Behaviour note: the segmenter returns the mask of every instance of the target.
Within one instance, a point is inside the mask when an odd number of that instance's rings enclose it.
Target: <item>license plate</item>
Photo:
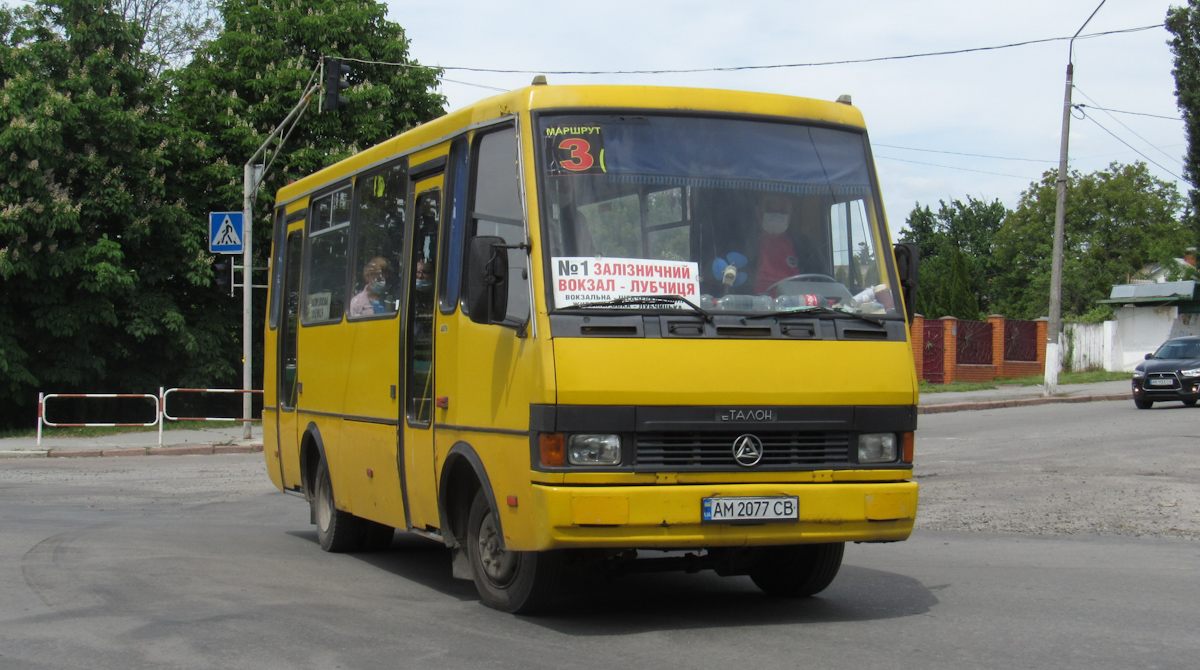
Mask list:
[[[708,497],[702,499],[702,523],[764,522],[798,521],[798,498],[794,496],[777,496],[775,497]]]
[[[1150,379],[1150,385],[1155,386],[1170,386],[1174,385],[1174,380],[1168,379]]]

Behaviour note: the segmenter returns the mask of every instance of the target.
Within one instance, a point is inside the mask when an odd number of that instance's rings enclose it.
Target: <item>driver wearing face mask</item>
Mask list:
[[[350,304],[349,313],[351,317],[386,313],[395,311],[395,301],[388,300],[388,292],[394,279],[394,273],[391,263],[384,257],[374,257],[364,267],[363,274],[365,285],[362,291],[353,297]]]
[[[791,200],[782,194],[770,194],[765,197],[757,208],[759,230],[759,249],[754,293],[763,294],[770,287],[777,282],[800,273],[797,254],[791,239],[787,233],[790,223],[792,211]]]

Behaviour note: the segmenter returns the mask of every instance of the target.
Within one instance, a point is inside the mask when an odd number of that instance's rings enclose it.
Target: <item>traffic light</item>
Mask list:
[[[212,265],[214,276],[214,281],[221,291],[232,295],[232,257],[228,256],[223,256],[220,260],[215,261]]]
[[[343,91],[351,86],[345,79],[351,71],[350,67],[338,58],[325,57],[324,86],[325,92],[324,96],[323,111],[332,112],[337,112],[350,101],[344,96],[340,94]]]

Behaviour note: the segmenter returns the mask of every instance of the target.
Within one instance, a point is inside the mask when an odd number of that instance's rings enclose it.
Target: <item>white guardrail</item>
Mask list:
[[[169,415],[166,410],[167,396],[173,393],[211,393],[262,394],[263,390],[179,388],[164,389],[160,387],[158,395],[150,394],[75,393],[39,393],[37,412],[37,446],[41,447],[43,427],[158,427],[158,445],[162,447],[164,421],[226,421],[261,422],[261,419],[234,417],[178,417]],[[54,398],[143,398],[153,401],[155,420],[145,423],[62,423],[49,421],[46,417],[45,405],[47,401]]]

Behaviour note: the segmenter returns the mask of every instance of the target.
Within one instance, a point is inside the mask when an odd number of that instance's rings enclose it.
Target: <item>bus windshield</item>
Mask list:
[[[706,310],[758,313],[817,311],[900,316],[881,236],[864,135],[858,132],[808,125],[745,119],[655,115],[543,115],[538,120],[543,226],[548,252],[545,260],[552,287],[548,300],[553,309],[597,307],[651,309],[686,309],[686,305],[670,300],[621,300],[630,296],[678,296]]]

